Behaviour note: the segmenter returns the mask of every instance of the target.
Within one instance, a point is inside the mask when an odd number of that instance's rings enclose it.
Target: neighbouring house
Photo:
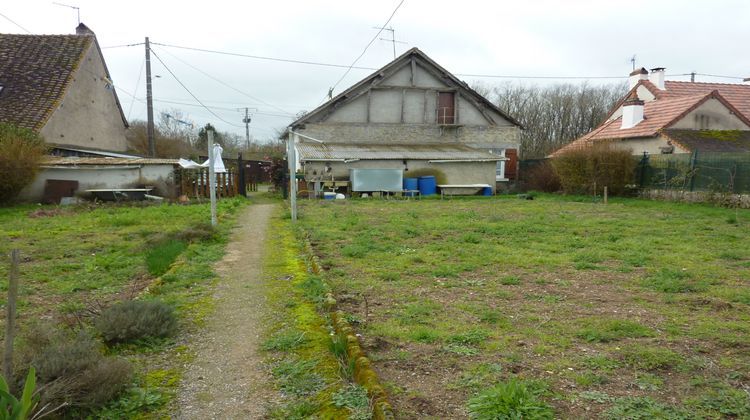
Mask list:
[[[39,133],[53,148],[53,153],[62,155],[71,154],[93,154],[98,151],[122,153],[127,151],[126,131],[128,125],[94,33],[81,23],[76,29],[76,35],[32,35],[0,34],[0,121],[31,129]]]
[[[306,184],[311,191],[321,183],[347,183],[352,169],[394,169],[404,171],[402,175],[436,173],[441,183],[457,185],[488,184],[494,189],[515,176],[521,128],[517,121],[438,64],[417,48],[413,48],[383,67],[291,124],[289,128],[298,133],[296,147]]]
[[[631,150],[634,155],[704,152],[750,152],[750,84],[735,84],[671,81],[665,80],[665,68],[654,68],[650,72],[642,68],[631,72],[629,79],[629,91],[614,108],[606,120],[592,131],[553,153],[553,157],[569,150],[586,147],[599,142],[608,142],[616,147]]]

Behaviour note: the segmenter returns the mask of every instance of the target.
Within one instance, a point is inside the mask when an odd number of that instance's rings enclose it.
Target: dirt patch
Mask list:
[[[187,367],[178,395],[179,411],[174,418],[186,419],[225,418],[263,418],[267,404],[273,399],[274,394],[270,379],[263,365],[263,355],[259,354],[260,337],[263,331],[261,324],[266,306],[261,269],[263,246],[267,227],[274,205],[255,205],[248,207],[238,219],[239,226],[233,234],[225,256],[214,268],[220,277],[214,297],[216,310],[208,319],[206,327],[190,339],[190,346],[195,349],[196,359]]]

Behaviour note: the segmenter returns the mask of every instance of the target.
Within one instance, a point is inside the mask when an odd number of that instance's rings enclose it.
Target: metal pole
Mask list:
[[[217,226],[216,205],[216,177],[214,165],[215,159],[213,138],[214,134],[213,130],[207,130],[209,162],[209,181],[210,197],[211,219],[212,226]]]
[[[297,218],[296,187],[297,182],[295,174],[296,170],[295,141],[294,133],[291,127],[288,129],[287,152],[287,157],[289,168],[290,182],[289,195],[290,199],[291,215],[292,221],[296,222]]]
[[[7,381],[11,382],[13,371],[13,345],[15,329],[16,303],[18,287],[19,267],[19,249],[13,249],[10,254],[11,264],[9,272],[8,300],[6,307],[6,324],[4,344],[3,373]]]
[[[150,50],[150,46],[149,37],[145,37],[145,58],[146,74],[147,106],[147,125],[148,149],[149,156],[154,157],[156,156],[154,133],[153,102],[151,73]]]

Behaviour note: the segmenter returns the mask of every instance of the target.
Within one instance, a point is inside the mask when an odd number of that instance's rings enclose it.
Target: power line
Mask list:
[[[207,77],[221,84],[226,87],[231,89],[245,96],[258,102],[271,107],[291,116],[295,115],[283,109],[254,96],[240,90],[217,78],[205,72],[193,65],[166,51],[164,51],[168,54],[179,61],[197,71]]]
[[[733,79],[744,80],[744,77],[728,76],[718,75],[708,74],[698,73],[694,73],[697,75],[712,77],[720,78]]]
[[[361,53],[353,62],[347,69],[338,81],[330,88],[328,97],[332,96],[332,92],[337,86],[348,74],[354,66],[364,55],[369,48],[378,38],[384,29],[388,25],[399,9],[403,4],[405,0],[401,0],[387,20],[380,28],[377,33],[370,41],[365,47]]]
[[[231,52],[192,47],[182,46],[153,42],[150,44],[166,47],[215,54],[239,57],[290,63],[312,65],[339,68],[348,68],[351,66],[340,64],[326,63],[302,60],[281,58],[262,56],[240,53]],[[351,67],[352,69],[365,70],[377,70],[376,68],[364,67]]]
[[[187,87],[183,82],[179,80],[172,70],[168,67],[166,65],[160,57],[152,49],[151,53],[152,52],[157,59],[162,65],[171,75],[185,90],[194,99],[202,106],[213,115],[220,120],[225,123],[231,126],[242,128],[244,127],[237,125],[225,120],[218,115],[200,101]]]
[[[139,72],[138,78],[136,83],[136,87],[133,94],[137,95],[138,89],[140,85],[140,82],[144,67],[145,63],[145,58],[143,58],[141,66]],[[131,103],[128,112],[127,118],[129,121],[132,110],[135,101],[131,101]]]
[[[106,46],[100,48],[102,49],[108,49],[125,47],[129,47],[143,45],[144,43],[142,42],[140,43],[124,44],[120,45]]]
[[[31,34],[33,33],[27,29],[5,15],[1,13],[0,12],[0,16],[1,16],[19,28],[25,31],[26,33]]]

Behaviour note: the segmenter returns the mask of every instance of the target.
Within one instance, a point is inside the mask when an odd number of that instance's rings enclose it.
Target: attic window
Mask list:
[[[456,124],[455,111],[455,92],[438,92],[437,111],[437,123],[440,125],[451,125]]]

